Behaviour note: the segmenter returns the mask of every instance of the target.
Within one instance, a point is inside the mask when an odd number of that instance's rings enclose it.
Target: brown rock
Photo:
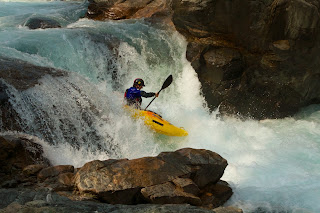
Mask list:
[[[193,194],[194,195],[198,195],[200,191],[200,189],[198,187],[191,179],[187,178],[177,178],[171,181],[179,188],[183,191],[187,193]]]
[[[227,161],[218,154],[208,150],[200,149],[184,148],[171,153],[160,153],[158,157],[166,161],[170,162],[177,161],[175,162],[183,161],[179,163],[188,165],[192,171],[190,174],[191,178],[194,182],[200,189],[206,185],[210,183],[214,183],[218,181],[222,177],[224,170],[228,164]]]
[[[32,165],[37,164],[42,165],[49,166],[50,164],[48,160],[42,156],[43,152],[42,146],[32,141],[31,136],[30,139],[27,135],[21,136],[23,135],[7,135],[3,136],[0,136],[0,174],[2,174],[0,177],[0,182],[4,182],[4,181],[13,179],[16,176],[22,176],[22,170],[28,166],[28,165]],[[17,178],[21,179],[22,177]]]
[[[213,212],[216,213],[242,213],[244,212],[240,209],[235,207],[229,206],[227,207],[220,207],[213,209]]]
[[[141,190],[142,195],[152,203],[155,204],[178,204],[189,203],[189,204],[198,206],[202,204],[200,198],[194,195],[183,191],[170,182],[166,182],[166,183],[148,187],[146,187],[142,189]]]
[[[212,208],[216,208],[220,206],[224,203],[231,197],[233,193],[231,188],[230,187],[227,182],[223,181],[219,181],[218,183],[209,185],[205,187],[202,191],[202,195],[200,197],[202,201],[202,205],[207,208],[214,209]]]
[[[162,153],[155,157],[148,157],[131,160],[124,159],[120,160],[94,161],[87,163],[76,173],[75,180],[75,184],[81,193],[92,193],[102,200],[111,203],[133,204],[138,202],[140,194],[140,189],[162,184],[173,180],[180,177],[192,177],[192,181],[202,187],[210,183],[216,183],[222,175],[224,170],[227,165],[227,161],[217,154],[207,150],[198,150],[187,148],[172,152]]]
[[[63,173],[58,175],[58,182],[59,182],[64,185],[71,186],[75,185],[74,184],[73,179],[75,174],[74,173],[66,172],[68,173]]]
[[[45,165],[38,164],[36,165],[29,165],[23,169],[23,174],[27,176],[36,175],[37,175],[38,171],[39,172],[46,167],[48,166]]]
[[[154,15],[167,14],[167,12],[171,8],[167,5],[169,4],[167,0],[133,0],[119,1],[97,0],[90,3],[88,7],[87,17],[97,20],[108,20],[106,19],[116,20],[134,18],[148,18]]]
[[[46,168],[40,171],[37,176],[39,180],[44,180],[49,177],[54,177],[60,175],[58,174],[67,173],[73,173],[74,171],[74,167],[71,165],[57,165],[59,166],[54,166]]]

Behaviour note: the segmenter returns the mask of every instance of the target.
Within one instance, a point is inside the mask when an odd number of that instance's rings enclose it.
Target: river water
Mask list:
[[[227,205],[235,205],[247,212],[286,212],[299,213],[320,212],[320,105],[310,106],[291,118],[258,121],[252,120],[243,121],[233,118],[220,118],[218,110],[210,113],[201,94],[201,85],[194,70],[186,59],[185,55],[187,43],[180,34],[167,30],[162,26],[155,26],[143,20],[108,21],[104,22],[94,21],[83,18],[88,6],[86,2],[8,1],[0,1],[0,56],[23,60],[36,65],[66,70],[70,74],[65,78],[44,77],[39,85],[21,93],[11,88],[13,105],[22,118],[26,133],[37,136],[44,147],[46,156],[55,164],[71,164],[78,167],[89,161],[96,159],[121,158],[135,158],[156,155],[163,151],[171,151],[186,147],[208,149],[218,153],[228,161],[228,166],[222,179],[227,181],[233,188],[234,194]],[[124,111],[122,107],[123,92],[130,86],[135,78],[143,78],[146,84],[145,91],[158,91],[169,74],[173,75],[173,83],[150,105],[149,109],[158,113],[175,125],[183,127],[189,132],[189,136],[181,138],[164,136],[153,133],[139,121],[133,121]],[[58,21],[62,28],[29,30],[24,24],[32,17],[46,17]],[[143,107],[147,105],[151,99],[143,99]]]

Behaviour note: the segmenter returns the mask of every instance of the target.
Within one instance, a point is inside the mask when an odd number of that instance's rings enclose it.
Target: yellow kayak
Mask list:
[[[126,105],[125,108],[130,112],[132,117],[136,119],[142,119],[144,122],[146,126],[147,126],[158,133],[170,136],[180,136],[180,137],[189,135],[188,134],[188,132],[182,128],[177,127],[173,125],[167,121],[163,119],[162,118],[161,116],[154,112],[146,110],[143,110],[135,109],[131,107]]]

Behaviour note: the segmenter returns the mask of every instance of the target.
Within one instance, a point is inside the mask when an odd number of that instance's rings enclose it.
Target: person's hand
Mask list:
[[[159,95],[159,93],[155,93],[155,97],[158,97]]]

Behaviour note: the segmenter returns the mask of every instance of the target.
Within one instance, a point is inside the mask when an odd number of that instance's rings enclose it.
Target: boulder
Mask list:
[[[90,98],[92,90],[82,90],[73,80],[80,82],[77,84],[89,85],[88,81],[81,75],[74,73],[52,68],[34,65],[28,62],[16,59],[4,57],[0,57],[0,131],[17,131],[37,136],[51,144],[68,143],[77,148],[86,143],[90,144],[95,143],[91,148],[98,146],[106,152],[115,153],[117,148],[114,144],[110,135],[101,135],[96,126],[96,121],[101,118],[103,113],[100,109],[102,106],[105,110],[108,106]],[[104,35],[99,37],[93,37],[101,42],[102,38],[105,42],[109,36]],[[109,115],[104,115],[104,122],[109,122]],[[109,143],[106,143],[106,137],[108,137]]]
[[[66,212],[70,213],[85,212],[124,212],[128,213],[147,212],[167,213],[170,212],[199,213],[242,213],[242,211],[233,207],[220,207],[213,210],[205,209],[189,205],[177,205],[179,204],[169,205],[146,204],[138,205],[111,205],[107,203],[74,201],[61,196],[54,192],[51,192],[52,203],[47,201],[47,197],[50,192],[46,189],[39,189],[35,190],[31,189],[0,189],[0,206],[1,212],[7,213],[12,212],[49,212],[56,213]]]
[[[49,166],[50,164],[49,160],[43,157],[43,151],[42,146],[34,142],[31,137],[29,139],[27,136],[19,135],[21,136],[15,135],[2,135],[0,138],[0,179],[2,183],[8,180],[14,180],[20,182],[23,178],[23,170],[28,167],[26,166],[35,164],[39,165],[39,167]],[[37,168],[38,166],[33,166]]]
[[[222,205],[232,196],[233,192],[231,188],[227,182],[223,181],[219,181],[218,183],[209,185],[202,189],[201,193],[199,197],[201,198],[202,202],[202,206],[206,208],[213,209],[218,207]]]
[[[57,165],[59,166],[54,166],[42,169],[38,174],[37,177],[40,180],[46,180],[44,179],[49,178],[57,176],[64,173],[73,173],[74,171],[74,167],[71,165]]]
[[[183,191],[187,193],[193,194],[194,195],[198,195],[200,191],[199,187],[190,179],[188,178],[177,178],[171,181],[179,188]]]
[[[169,202],[170,199],[162,199],[166,197],[165,193],[169,193],[171,197],[175,197],[178,201],[181,194],[187,195],[182,199],[193,200],[189,202],[193,204],[197,203],[198,197],[187,192],[191,192],[197,193],[196,187],[202,188],[208,184],[218,182],[224,171],[227,165],[227,161],[217,154],[207,150],[198,150],[189,148],[185,148],[174,152],[164,152],[155,157],[147,157],[131,160],[123,159],[119,160],[93,161],[86,164],[75,174],[75,185],[81,193],[90,193],[96,196],[102,201],[110,203],[135,204],[145,200],[141,194],[141,190],[147,193],[149,188],[145,189],[143,188],[156,186],[168,189],[173,188],[177,189],[175,194],[170,194],[170,190],[159,196],[155,202],[160,202],[165,200]],[[190,178],[191,181],[184,183],[176,178]],[[184,188],[191,191],[186,192],[182,190]],[[191,187],[192,182],[197,185]],[[147,197],[151,200],[151,195]]]
[[[142,189],[141,190],[142,195],[151,203],[156,204],[182,204],[187,203],[192,205],[199,206],[202,204],[200,198],[190,193],[187,193],[180,189],[176,187],[173,183],[169,182],[165,182],[167,183],[160,184],[153,186],[146,187]]]
[[[23,131],[24,127],[23,120],[19,115],[19,114],[12,104],[14,96],[13,95],[13,90],[15,91],[22,92],[39,84],[41,79],[46,75],[49,75],[55,77],[67,76],[67,73],[61,70],[56,70],[56,69],[37,66],[20,60],[3,57],[0,57],[0,114],[1,112],[0,129],[2,131],[12,131],[27,132]]]
[[[27,176],[37,175],[41,170],[47,167],[46,165],[36,164],[34,165],[30,165],[26,166],[23,170],[23,174]]]
[[[73,179],[75,174],[70,172],[65,172],[67,173],[62,173],[58,175],[58,182],[64,185],[72,187],[74,184]]]
[[[42,28],[40,29],[53,28],[61,28],[61,24],[57,21],[53,19],[46,17],[32,17],[26,21],[24,25],[28,27],[30,29],[37,29]]]
[[[100,20],[116,20],[134,18],[134,19],[141,18],[148,18],[153,16],[162,14],[167,15],[170,9],[168,0],[129,0],[121,1],[111,0],[113,1],[105,0],[94,0],[96,1],[91,1],[88,7],[87,17],[91,19]]]

